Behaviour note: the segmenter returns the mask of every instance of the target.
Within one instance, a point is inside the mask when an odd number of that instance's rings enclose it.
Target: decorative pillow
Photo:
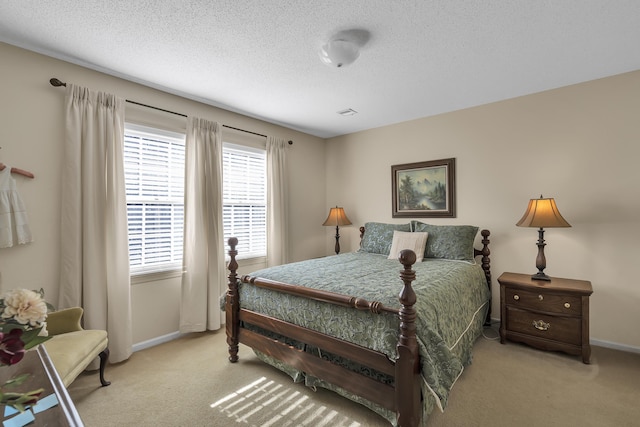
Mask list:
[[[388,255],[390,251],[393,239],[393,234],[395,230],[400,231],[411,232],[411,224],[390,224],[373,222],[369,222],[365,224],[365,232],[361,244],[360,252],[374,253]]]
[[[424,257],[427,258],[435,258],[474,261],[474,243],[479,227],[466,225],[434,225],[422,223],[418,221],[412,221],[411,225],[414,232],[428,232],[428,237]]]
[[[428,233],[424,232],[406,232],[394,230],[392,243],[388,259],[397,259],[402,250],[409,249],[413,251],[416,255],[416,262],[420,262],[423,260],[426,243],[427,241]]]

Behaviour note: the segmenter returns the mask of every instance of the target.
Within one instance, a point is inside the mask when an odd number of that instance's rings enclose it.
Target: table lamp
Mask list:
[[[336,230],[335,241],[336,239],[335,248],[335,253],[339,254],[340,250],[339,239],[339,226],[350,225],[352,224],[346,215],[343,208],[336,206],[335,208],[331,208],[329,214],[327,218],[323,224],[323,226],[335,226]]]
[[[544,253],[545,242],[544,239],[544,228],[557,227],[572,227],[562,216],[559,211],[553,198],[543,198],[541,194],[540,199],[531,199],[524,215],[515,225],[525,227],[539,227],[538,233],[539,235],[537,246],[538,246],[538,252],[536,260],[537,273],[532,275],[532,279],[538,280],[551,281],[550,277],[543,272],[546,267],[546,259]]]

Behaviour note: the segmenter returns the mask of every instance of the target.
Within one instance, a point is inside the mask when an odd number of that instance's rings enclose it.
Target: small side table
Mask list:
[[[506,272],[499,276],[501,317],[500,337],[503,344],[508,340],[521,342],[543,350],[560,351],[575,355],[581,355],[584,364],[590,363],[591,348],[589,341],[589,297],[593,291],[590,281],[554,278],[549,281],[533,280],[530,275]]]
[[[57,373],[43,345],[39,345],[36,349],[26,351],[22,360],[18,364],[0,367],[0,380],[2,384],[9,379],[27,372],[30,376],[25,383],[15,387],[12,391],[25,392],[41,388],[44,389],[41,399],[54,394],[57,403],[52,407],[41,412],[28,409],[27,411],[33,413],[33,422],[27,425],[70,427],[83,427],[84,425],[67,391]],[[7,421],[4,417],[5,405],[0,405],[0,409],[3,413],[3,422]]]

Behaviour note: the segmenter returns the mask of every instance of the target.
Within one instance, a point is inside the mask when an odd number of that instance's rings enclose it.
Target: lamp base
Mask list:
[[[535,280],[550,281],[551,281],[551,278],[543,272],[539,271],[539,272],[531,276],[531,279]]]
[[[539,237],[537,245],[538,247],[538,252],[536,260],[536,267],[538,268],[538,272],[530,277],[534,280],[551,281],[551,278],[544,273],[544,269],[546,268],[546,260],[544,252],[544,248],[546,245],[544,239],[544,230],[541,226],[538,231],[539,233]]]

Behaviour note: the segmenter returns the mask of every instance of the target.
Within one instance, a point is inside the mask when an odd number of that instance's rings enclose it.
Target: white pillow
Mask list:
[[[427,232],[405,232],[394,230],[392,243],[388,259],[397,259],[401,251],[405,249],[409,249],[415,252],[416,256],[416,262],[420,262],[423,260],[428,234]]]

